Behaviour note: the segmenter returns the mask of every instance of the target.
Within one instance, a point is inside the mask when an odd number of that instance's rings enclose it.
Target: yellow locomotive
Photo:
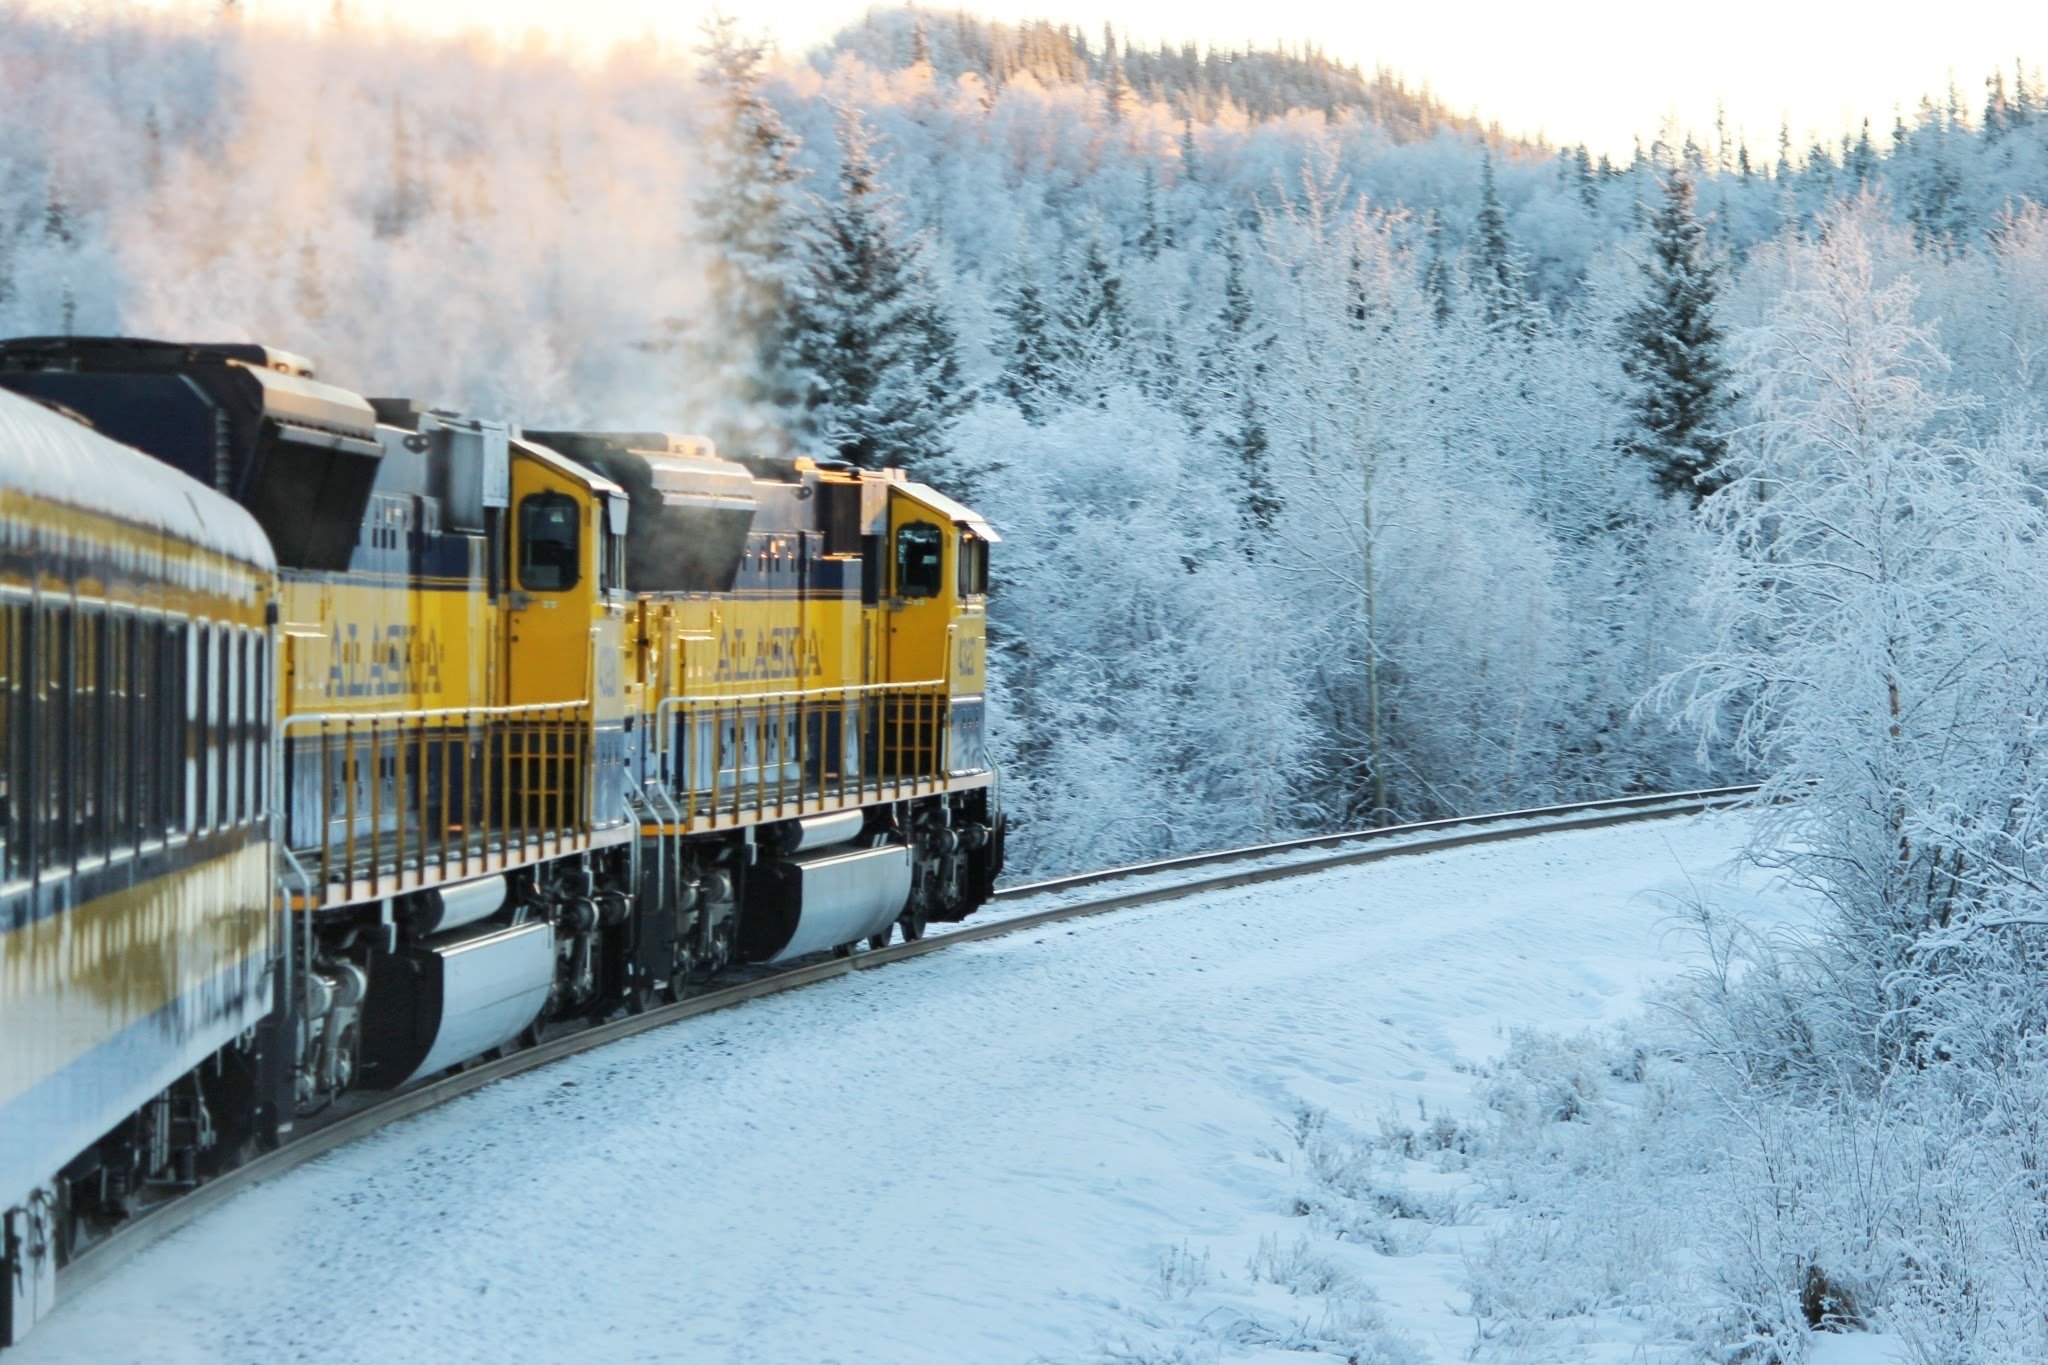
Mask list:
[[[989,527],[969,509],[901,475],[801,459],[724,458],[700,440],[657,433],[539,432],[331,387],[294,355],[254,346],[47,337],[0,343],[0,386],[48,406],[7,399],[0,448],[0,605],[7,868],[24,846],[70,889],[31,889],[40,919],[0,902],[0,1207],[11,1239],[1,1244],[0,1345],[40,1312],[46,1271],[73,1239],[357,1087],[394,1088],[547,1029],[675,998],[694,973],[915,936],[984,902],[1002,865],[1003,821],[982,734]],[[241,971],[207,1028],[168,1027],[158,1068],[63,1128],[24,1106],[56,1026],[110,991],[141,1009],[163,993],[125,979],[147,938],[162,958]],[[14,603],[58,571],[100,592],[137,535],[214,566],[209,593],[157,591],[147,649],[117,630],[53,674],[42,635],[18,628]],[[186,842],[241,859],[174,915],[86,870],[105,840],[50,843],[50,811],[79,804],[139,849],[149,834],[137,802],[174,805]],[[56,502],[23,450],[22,423],[147,470],[161,505],[208,509],[198,520],[148,519],[75,479]],[[126,956],[96,963],[55,951],[52,926],[91,919]],[[96,527],[102,540],[54,559],[43,524]],[[69,1063],[89,1088],[114,1055],[83,1036]],[[93,686],[123,697],[92,732],[77,728]],[[36,787],[50,762],[71,762],[69,786]],[[188,711],[178,726],[152,724],[150,705]],[[149,686],[118,681],[129,666],[157,670]],[[109,755],[81,766],[80,743]]]

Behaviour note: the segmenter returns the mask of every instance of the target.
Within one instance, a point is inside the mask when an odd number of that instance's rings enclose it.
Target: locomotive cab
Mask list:
[[[983,730],[989,547],[1001,538],[974,511],[926,486],[902,481],[888,484],[887,535],[880,569],[883,582],[878,608],[884,647],[879,680],[899,684],[935,684],[944,699],[948,722],[938,734],[922,726],[907,727],[899,742],[907,746],[942,744],[945,772],[961,774],[987,769]]]

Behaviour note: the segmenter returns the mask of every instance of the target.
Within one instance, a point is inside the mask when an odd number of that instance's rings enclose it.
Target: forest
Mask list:
[[[1938,371],[1942,429],[1977,446],[2011,444],[2041,395],[2048,97],[2028,70],[1995,74],[1981,103],[1951,90],[1890,129],[1768,155],[1667,129],[1626,164],[1509,140],[1381,73],[1298,52],[1134,50],[1065,29],[882,10],[802,60],[780,57],[729,25],[689,51],[640,46],[591,63],[542,47],[417,38],[332,16],[304,30],[240,22],[228,9],[68,20],[21,8],[0,30],[9,147],[0,163],[0,326],[8,330],[254,339],[308,356],[333,381],[543,424],[703,430],[728,447],[784,447],[902,465],[981,505],[1009,535],[996,572],[997,710],[1020,866],[1046,872],[1284,834],[1737,778],[1753,761],[1644,698],[1716,637],[1698,599],[1712,538],[1693,513],[1734,432],[1754,433],[1773,312],[1837,220],[1868,238],[1873,295],[1900,283]]]
[[[543,426],[704,431],[722,445],[901,465],[983,510],[1004,534],[991,612],[993,709],[1017,870],[1043,873],[1341,827],[1745,779],[1766,783],[1761,856],[1825,897],[1835,918],[1800,943],[1741,941],[1700,915],[1717,966],[1685,1006],[1684,1056],[1715,1079],[1738,1153],[1720,1241],[1694,1267],[1698,1335],[1731,1360],[1803,1359],[1806,1328],[1891,1324],[1923,1360],[2048,1358],[2048,1252],[2044,755],[2048,723],[2048,441],[2048,86],[2024,62],[1846,129],[1755,149],[1716,130],[1661,129],[1624,161],[1510,138],[1385,71],[1363,71],[1316,50],[1133,49],[1115,35],[906,9],[876,11],[816,52],[781,54],[728,22],[688,47],[646,42],[591,60],[531,42],[428,38],[332,14],[297,28],[194,5],[86,19],[16,2],[0,21],[0,329],[257,341],[309,356],[331,381]]]

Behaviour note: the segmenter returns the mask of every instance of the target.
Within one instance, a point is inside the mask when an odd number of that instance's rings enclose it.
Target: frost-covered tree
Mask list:
[[[1124,276],[1099,228],[1091,226],[1067,260],[1065,289],[1053,317],[1060,360],[1057,381],[1064,396],[1077,401],[1093,401],[1128,373],[1132,327],[1124,296]]]
[[[1664,176],[1662,201],[1651,223],[1649,250],[1643,262],[1644,295],[1620,320],[1621,363],[1633,385],[1628,451],[1643,462],[1665,496],[1686,498],[1695,504],[1719,485],[1718,468],[1725,454],[1730,382],[1722,352],[1723,341],[1716,314],[1720,279],[1696,205],[1696,189],[1691,173],[1681,165]]]
[[[797,158],[801,146],[764,90],[765,46],[739,37],[734,20],[721,16],[707,26],[699,77],[713,104],[704,142],[707,176],[695,199],[699,239],[706,248],[709,295],[706,308],[692,320],[688,384],[708,393],[707,421],[720,444],[744,449],[777,448],[804,424],[810,382],[793,349],[793,328],[804,290],[802,171]]]
[[[2048,634],[2040,625],[2048,523],[2025,476],[2023,437],[1984,446],[1965,440],[1941,381],[1948,363],[1927,327],[1913,318],[1914,284],[1879,274],[1880,242],[1894,233],[1868,198],[1829,217],[1812,240],[1791,244],[1791,283],[1762,326],[1749,335],[1752,418],[1730,452],[1731,480],[1704,505],[1720,539],[1701,593],[1717,620],[1718,644],[1680,682],[1694,715],[1714,733],[1731,716],[1734,738],[1767,775],[1764,797],[1784,797],[1773,833],[1792,872],[1832,900],[1861,976],[1872,1044],[1899,1046],[1902,1011],[1930,945],[1996,893],[2038,884],[2043,838],[2032,795],[2042,778],[2039,736],[2048,717]]]
[[[1199,409],[1210,413],[1217,447],[1234,483],[1241,546],[1248,556],[1257,556],[1285,505],[1272,468],[1272,449],[1263,409],[1267,358],[1274,336],[1255,311],[1244,252],[1236,234],[1230,233],[1223,242],[1224,272],[1221,301],[1209,327],[1202,358],[1203,397]]]
[[[1423,281],[1435,321],[1440,325],[1449,321],[1455,311],[1454,288],[1450,267],[1444,249],[1444,230],[1440,215],[1433,207],[1426,214],[1425,223],[1428,257]]]
[[[1511,235],[1505,206],[1499,194],[1492,155],[1482,148],[1480,166],[1480,203],[1467,250],[1466,273],[1475,301],[1488,328],[1504,334],[1526,332],[1535,324],[1528,289],[1528,262]]]
[[[808,277],[796,297],[789,352],[809,383],[801,429],[806,437],[857,467],[928,468],[948,453],[950,427],[973,395],[961,380],[953,333],[924,259],[926,241],[904,230],[894,198],[886,191],[870,133],[856,111],[846,110],[840,116],[837,196],[819,207],[809,233]]]
[[[997,312],[1003,326],[994,343],[1000,365],[995,390],[1010,401],[1028,421],[1039,423],[1058,399],[1062,358],[1054,315],[1032,261],[1014,258],[1008,265]]]

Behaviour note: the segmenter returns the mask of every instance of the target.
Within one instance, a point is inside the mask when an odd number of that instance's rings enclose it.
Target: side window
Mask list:
[[[188,713],[191,735],[188,759],[191,799],[186,828],[197,833],[214,827],[212,768],[214,733],[219,697],[214,672],[213,630],[209,622],[196,622],[188,631]]]
[[[938,595],[942,587],[943,531],[937,525],[917,521],[901,527],[896,534],[896,596],[922,598]]]
[[[185,832],[196,784],[191,745],[192,717],[187,706],[190,687],[188,648],[192,627],[184,621],[166,620],[160,641],[159,658],[160,686],[157,699],[162,758],[158,771],[165,774],[159,826],[166,836]]]
[[[29,787],[27,774],[29,750],[28,684],[23,675],[27,643],[28,609],[10,602],[0,606],[0,878],[10,881],[21,879],[27,872],[27,831],[24,816],[24,799]]]
[[[572,497],[557,493],[537,493],[524,498],[519,508],[519,585],[528,591],[553,592],[573,588],[580,579],[580,507]]]
[[[626,587],[625,560],[626,538],[622,535],[616,534],[607,526],[603,533],[603,556],[600,566],[600,588],[607,593],[623,591]]]
[[[77,607],[73,622],[72,719],[66,735],[71,769],[70,816],[73,826],[73,857],[82,861],[104,853],[102,798],[105,790],[104,737],[100,729],[102,705],[100,640],[104,618],[98,608]]]
[[[131,698],[133,689],[132,616],[109,611],[104,625],[103,730],[109,776],[105,803],[110,855],[128,854],[133,848],[133,739]]]
[[[266,692],[268,662],[262,649],[267,639],[262,633],[251,630],[244,632],[244,694],[247,699],[244,784],[246,817],[251,820],[260,818],[263,808],[265,775],[263,765],[266,756],[269,727]]]
[[[55,868],[69,864],[72,858],[69,813],[75,796],[70,787],[68,755],[77,751],[68,743],[62,747],[43,741],[72,734],[71,712],[75,691],[70,662],[72,646],[72,617],[69,610],[46,607],[40,611],[36,634],[37,669],[32,702],[38,726],[36,816],[38,830],[37,855],[42,868]]]
[[[215,629],[217,660],[216,687],[221,696],[220,724],[216,728],[216,778],[218,815],[215,823],[223,828],[238,823],[240,798],[239,747],[241,720],[241,659],[235,647],[234,628],[219,624]]]
[[[988,543],[976,536],[966,533],[961,539],[958,569],[958,592],[962,598],[987,594],[988,572]]]
[[[130,621],[132,652],[132,679],[129,727],[133,749],[134,804],[131,823],[139,839],[159,838],[162,833],[159,809],[161,770],[155,708],[160,689],[159,643],[163,629],[160,620],[138,615]]]

